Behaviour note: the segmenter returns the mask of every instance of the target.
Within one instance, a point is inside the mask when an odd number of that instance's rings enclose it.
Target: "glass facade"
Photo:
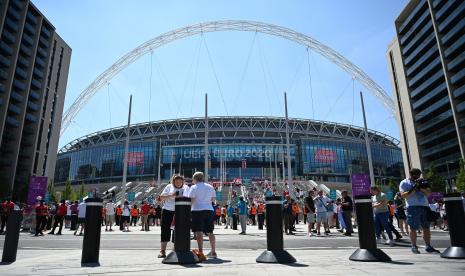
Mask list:
[[[108,181],[114,179],[121,179],[123,172],[124,148],[124,143],[112,145],[94,147],[77,151],[64,153],[59,155],[55,171],[55,184],[63,183],[68,179],[73,182],[81,182]],[[128,157],[128,166],[127,171],[128,179],[143,177],[153,177],[157,173],[155,161],[158,161],[157,151],[159,143],[151,141],[152,142],[131,142],[129,146]]]
[[[321,181],[349,182],[349,177],[352,172],[368,172],[367,156],[364,142],[324,139],[320,138],[311,139],[303,138],[291,141],[291,163],[293,176],[300,178],[310,178]],[[287,157],[285,145],[271,143],[265,140],[255,139],[255,143],[241,143],[242,139],[238,139],[237,143],[233,140],[223,143],[209,145],[209,175],[212,180],[220,178],[220,166],[221,160],[225,161],[226,178],[230,181],[236,178],[248,179],[257,178],[283,178],[283,159],[284,161],[284,175],[287,175]],[[58,185],[69,179],[73,182],[91,182],[121,180],[123,168],[124,143],[119,144],[96,147],[67,152],[59,155],[56,167],[55,181]],[[174,145],[163,143],[161,147],[160,171],[162,179],[168,179],[172,173],[180,173],[190,178],[195,171],[204,169],[204,148],[203,141],[199,139],[196,144]],[[158,152],[160,148],[158,142],[131,142],[129,149],[128,168],[128,182],[132,179],[157,179]],[[372,144],[372,152],[376,177],[386,179],[390,178],[400,179],[403,165],[400,147]]]

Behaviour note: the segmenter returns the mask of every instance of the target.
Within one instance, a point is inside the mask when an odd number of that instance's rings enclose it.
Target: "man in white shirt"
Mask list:
[[[327,210],[330,205],[331,205],[331,201],[328,197],[324,195],[322,190],[318,190],[318,195],[314,200],[315,207],[316,211],[317,231],[317,235],[320,235],[320,230],[321,224],[322,222],[324,227],[325,233],[325,235],[329,235],[330,231],[329,229],[328,218],[328,214]]]
[[[109,231],[113,231],[112,228],[113,223],[114,225],[115,219],[115,209],[116,207],[112,200],[110,199],[108,203],[106,205],[107,213],[106,211],[105,224],[105,231],[108,231],[108,225],[109,227]]]
[[[86,211],[86,205],[85,200],[78,205],[78,219],[76,229],[74,233],[74,235],[76,235],[78,230],[80,226],[81,228],[79,235],[80,236],[84,235],[83,234],[84,227],[85,223]]]
[[[192,200],[192,229],[195,233],[200,253],[203,253],[203,232],[208,235],[211,248],[211,252],[207,254],[207,257],[213,258],[217,257],[216,251],[215,236],[213,233],[214,227],[213,221],[214,219],[214,210],[212,204],[214,202],[216,195],[214,188],[210,184],[204,183],[204,174],[201,172],[196,172],[193,176],[193,181],[194,185],[188,190],[188,195]]]

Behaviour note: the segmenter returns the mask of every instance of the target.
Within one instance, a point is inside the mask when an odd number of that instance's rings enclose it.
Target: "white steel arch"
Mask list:
[[[90,99],[94,95],[117,74],[127,66],[146,54],[159,47],[174,41],[184,38],[207,32],[228,31],[249,31],[262,33],[287,39],[307,47],[323,56],[344,70],[360,82],[369,91],[381,101],[391,114],[395,114],[394,102],[384,90],[363,71],[336,51],[311,37],[284,27],[271,24],[253,21],[231,20],[215,21],[195,24],[170,31],[147,41],[123,56],[96,78],[79,96],[70,107],[66,110],[62,120],[60,135],[61,136],[69,126],[72,121],[82,108]]]

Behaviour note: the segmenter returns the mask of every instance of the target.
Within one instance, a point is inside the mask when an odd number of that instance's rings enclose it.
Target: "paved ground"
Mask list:
[[[336,232],[327,237],[306,237],[304,225],[299,225],[297,236],[285,236],[285,247],[299,261],[295,265],[271,265],[259,264],[254,261],[266,247],[266,232],[250,226],[246,236],[238,235],[238,231],[226,230],[221,227],[216,228],[219,259],[211,260],[186,269],[182,266],[161,264],[161,260],[156,258],[158,251],[160,235],[159,228],[155,227],[149,232],[142,232],[134,226],[131,233],[113,232],[102,232],[100,258],[100,267],[89,268],[81,267],[80,261],[81,257],[82,237],[73,236],[71,231],[65,230],[63,236],[46,235],[42,237],[34,237],[27,233],[21,234],[17,262],[9,265],[0,266],[0,275],[150,275],[184,275],[235,274],[250,275],[260,273],[260,275],[276,275],[290,272],[296,275],[304,274],[321,275],[386,274],[394,273],[395,275],[416,274],[465,275],[465,260],[448,260],[440,258],[438,254],[428,254],[414,255],[410,253],[408,239],[398,243],[396,247],[380,246],[394,261],[386,264],[350,262],[348,258],[358,246],[358,237],[345,237]],[[439,250],[449,246],[449,233],[433,230],[434,244]],[[0,236],[0,243],[3,248],[4,236]],[[192,248],[197,247],[192,242]],[[209,247],[208,242],[204,246]]]

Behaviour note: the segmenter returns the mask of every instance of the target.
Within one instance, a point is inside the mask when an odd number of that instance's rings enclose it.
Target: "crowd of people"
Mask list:
[[[212,251],[206,257],[216,257],[215,245],[214,224],[228,229],[240,225],[240,235],[246,235],[248,225],[258,225],[258,230],[263,230],[266,225],[266,211],[264,197],[278,194],[269,184],[264,187],[262,198],[256,197],[245,198],[234,193],[228,205],[220,206],[215,199],[216,195],[215,190],[211,185],[205,183],[201,171],[193,175],[193,183],[186,184],[183,177],[179,175],[174,176],[158,197],[157,204],[150,204],[145,200],[139,205],[130,205],[127,200],[121,205],[116,205],[113,199],[109,199],[102,208],[102,224],[106,231],[112,231],[115,226],[122,232],[130,232],[130,226],[141,226],[140,231],[150,231],[150,227],[159,226],[161,231],[160,258],[165,257],[168,242],[173,241],[172,231],[174,226],[175,198],[181,196],[192,198],[192,227],[193,237],[197,240],[199,248],[198,253],[203,257],[203,234],[208,235]],[[404,236],[409,236],[412,246],[412,252],[418,254],[417,234],[421,232],[428,252],[439,252],[431,244],[430,227],[448,231],[447,217],[444,202],[439,199],[428,200],[431,191],[421,176],[420,169],[411,169],[409,178],[402,181],[393,200],[388,200],[385,193],[377,186],[371,186],[371,190],[375,232],[377,242],[392,246]],[[342,191],[339,198],[331,199],[322,191],[315,188],[305,193],[297,188],[292,195],[285,191],[282,206],[283,232],[287,235],[295,235],[296,225],[302,222],[307,225],[307,233],[309,237],[334,234],[331,229],[336,230],[346,236],[354,234],[355,222],[354,202],[347,191]],[[39,196],[37,205],[32,208],[35,218],[30,228],[35,236],[43,236],[45,231],[53,235],[61,235],[64,227],[74,231],[74,235],[83,235],[86,213],[86,202],[72,202],[64,200],[47,204]],[[0,212],[1,223],[0,234],[5,232],[6,221],[13,210],[21,210],[19,204],[6,199],[1,205]],[[462,195],[465,211],[465,194]],[[393,226],[396,219],[397,225]]]

